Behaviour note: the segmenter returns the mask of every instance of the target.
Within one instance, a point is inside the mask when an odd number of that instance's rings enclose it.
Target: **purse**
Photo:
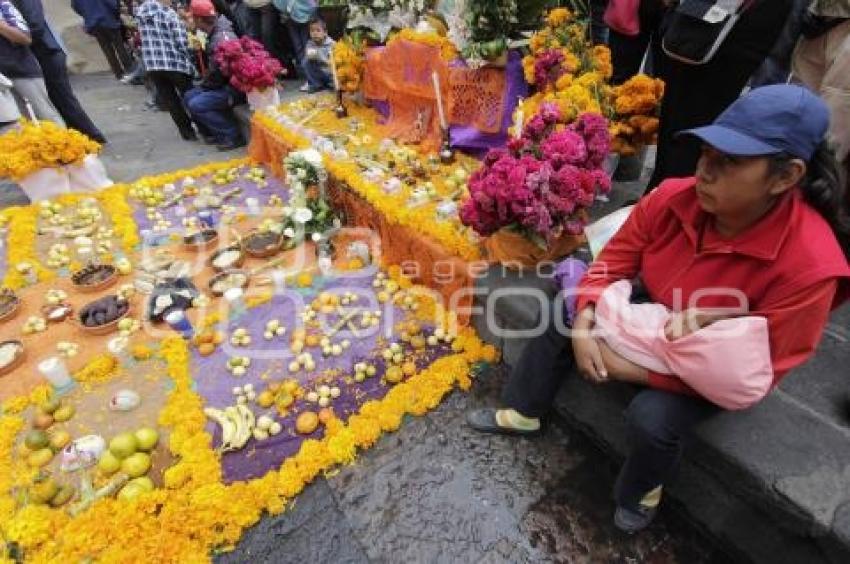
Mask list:
[[[668,23],[662,39],[662,48],[667,55],[674,59],[688,64],[699,65],[710,62],[745,10],[753,4],[753,0],[682,0],[669,16]]]
[[[620,34],[628,36],[637,36],[640,32],[639,11],[640,0],[610,0],[604,12],[603,18],[607,26]]]

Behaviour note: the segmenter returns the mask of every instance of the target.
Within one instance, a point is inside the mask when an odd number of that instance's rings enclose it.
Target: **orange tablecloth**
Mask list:
[[[410,265],[404,270],[417,282],[435,290],[442,296],[444,306],[457,312],[459,323],[468,324],[472,299],[471,291],[474,281],[474,275],[484,263],[468,262],[448,252],[436,242],[403,225],[391,223],[372,206],[338,179],[331,178],[329,194],[333,204],[344,213],[348,226],[370,227],[380,237],[382,258],[389,264]],[[277,175],[284,176],[283,159],[291,150],[298,150],[257,120],[253,120],[249,153],[251,158],[268,165]]]

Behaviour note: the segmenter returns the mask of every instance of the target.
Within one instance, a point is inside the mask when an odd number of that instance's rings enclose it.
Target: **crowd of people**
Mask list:
[[[146,107],[169,112],[181,137],[186,141],[202,140],[223,150],[232,150],[246,144],[231,109],[245,101],[245,94],[230,86],[213,56],[216,48],[222,42],[246,35],[261,42],[269,53],[281,62],[284,77],[303,78],[302,92],[314,92],[330,88],[332,83],[329,62],[333,40],[328,36],[325,23],[316,18],[315,0],[106,0],[71,0],[71,6],[82,18],[85,32],[95,38],[112,73],[122,82],[129,85],[144,85],[150,94]],[[4,101],[0,114],[0,123],[11,124],[22,115],[49,120],[75,128],[101,142],[107,141],[85,112],[74,95],[68,77],[65,52],[46,22],[41,0],[0,0],[0,74],[0,100]]]

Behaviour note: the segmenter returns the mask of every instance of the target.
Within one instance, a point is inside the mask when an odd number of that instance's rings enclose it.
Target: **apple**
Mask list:
[[[105,451],[98,461],[98,467],[101,472],[106,475],[112,475],[120,469],[122,461],[109,451]]]
[[[147,491],[153,491],[155,488],[154,481],[153,483],[152,479],[146,476],[140,476],[142,477],[135,478],[129,481],[128,484],[136,484],[141,486]]]
[[[119,492],[117,498],[124,501],[132,501],[142,494],[147,492],[145,486],[138,483],[127,483]]]
[[[136,452],[138,448],[138,443],[136,437],[131,433],[122,433],[116,436],[109,442],[109,451],[119,459],[124,459],[130,456]]]
[[[124,459],[121,463],[121,470],[133,479],[144,475],[150,470],[151,464],[151,460],[149,455],[141,452],[137,452]]]
[[[42,430],[33,430],[28,432],[24,440],[24,444],[31,450],[38,450],[48,446],[50,442],[50,436]]]
[[[153,428],[145,427],[137,430],[134,434],[137,442],[137,446],[138,450],[149,452],[156,446],[159,436],[158,432]]]

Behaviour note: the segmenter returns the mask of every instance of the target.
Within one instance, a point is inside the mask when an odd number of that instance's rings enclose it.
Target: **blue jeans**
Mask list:
[[[333,80],[332,75],[327,68],[318,61],[308,59],[305,57],[302,61],[302,68],[307,80],[310,91],[315,91],[333,88]]]
[[[684,444],[697,424],[718,412],[720,408],[699,397],[684,395],[655,389],[641,388],[631,401],[625,413],[628,430],[629,452],[614,487],[614,496],[618,506],[636,509],[643,497],[658,486],[667,484],[675,477]],[[547,414],[564,379],[576,371],[571,339],[558,329],[554,319],[550,318],[548,329],[527,344],[502,393],[502,403],[527,417],[541,417]]]
[[[213,137],[219,143],[227,143],[241,141],[241,134],[231,109],[241,101],[241,94],[228,86],[223,88],[209,90],[199,87],[189,90],[184,97],[184,102],[193,120],[203,135]]]

